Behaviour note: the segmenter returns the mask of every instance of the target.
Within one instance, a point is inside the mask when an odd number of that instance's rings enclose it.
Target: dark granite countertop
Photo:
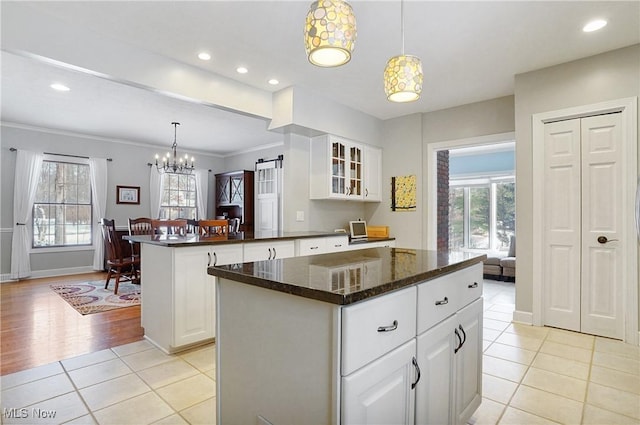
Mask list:
[[[189,234],[185,236],[173,235],[152,236],[150,235],[130,236],[126,235],[123,238],[134,242],[145,243],[169,247],[181,247],[201,245],[207,245],[237,243],[257,242],[273,240],[290,240],[319,237],[346,236],[342,233],[314,231],[307,231],[305,232],[269,232],[255,233],[239,232],[221,236],[205,237],[194,234]]]
[[[462,269],[486,259],[486,255],[460,252],[444,252],[396,248],[371,248],[359,250],[319,255],[212,267],[208,267],[208,274],[219,277],[312,299],[340,305],[347,305],[361,301]]]

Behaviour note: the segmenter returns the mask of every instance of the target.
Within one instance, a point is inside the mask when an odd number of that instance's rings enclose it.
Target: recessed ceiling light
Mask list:
[[[280,82],[276,79],[270,79],[268,82],[269,84],[274,85],[278,85],[279,83]]]
[[[202,52],[198,54],[198,58],[204,61],[207,61],[211,59],[211,55],[209,53],[205,52]]]
[[[245,67],[238,67],[237,70],[238,73],[242,74],[246,74],[248,71],[249,70]]]
[[[70,88],[62,84],[58,83],[54,83],[50,85],[51,88],[58,91],[70,91]]]
[[[583,29],[584,32],[591,32],[596,31],[606,26],[608,21],[600,19],[595,20],[591,21],[584,26]]]

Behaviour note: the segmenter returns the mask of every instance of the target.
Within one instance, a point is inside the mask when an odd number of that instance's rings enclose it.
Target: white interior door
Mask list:
[[[279,159],[267,162],[257,163],[255,173],[256,203],[255,212],[257,228],[255,229],[262,232],[271,232],[280,230],[280,216],[281,212],[280,205],[281,168]]]
[[[620,114],[609,114],[545,124],[545,170],[544,285],[544,324],[581,332],[622,339],[624,335],[624,328],[622,303],[623,253],[619,246],[623,215],[621,187],[623,175],[624,154],[621,136]]]
[[[544,258],[544,324],[576,331],[580,331],[580,301],[581,239],[580,206],[581,176],[580,119],[545,124],[544,190],[545,195],[544,228],[545,235]]]
[[[623,338],[622,278],[623,250],[620,242],[622,237],[620,230],[623,223],[622,190],[622,174],[621,115],[617,113],[585,118],[581,119],[582,135],[582,168],[583,172],[582,209],[582,279],[581,330],[587,333],[616,338]]]

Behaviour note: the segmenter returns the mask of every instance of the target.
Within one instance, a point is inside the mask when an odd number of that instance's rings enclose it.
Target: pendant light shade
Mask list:
[[[340,0],[319,0],[312,3],[306,18],[304,34],[306,51],[309,60],[312,64],[322,67],[333,67],[342,65],[350,61],[357,34],[356,27],[356,20],[352,8],[347,2]]]
[[[418,57],[410,55],[405,55],[404,44],[404,8],[403,1],[401,0],[401,31],[402,51],[401,55],[392,57],[388,62],[384,72],[384,88],[388,100],[395,102],[408,102],[418,100],[422,90],[423,80],[423,76],[421,60]]]
[[[394,102],[409,102],[419,99],[422,90],[423,78],[422,66],[421,61],[418,57],[409,55],[401,55],[390,58],[384,72],[384,86],[387,99]]]

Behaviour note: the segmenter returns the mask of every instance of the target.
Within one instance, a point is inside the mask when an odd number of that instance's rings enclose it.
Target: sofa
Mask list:
[[[483,274],[485,278],[489,279],[509,281],[515,281],[516,259],[516,253],[515,255],[516,245],[515,236],[511,236],[510,241],[510,247],[506,257],[488,255],[483,265]]]

